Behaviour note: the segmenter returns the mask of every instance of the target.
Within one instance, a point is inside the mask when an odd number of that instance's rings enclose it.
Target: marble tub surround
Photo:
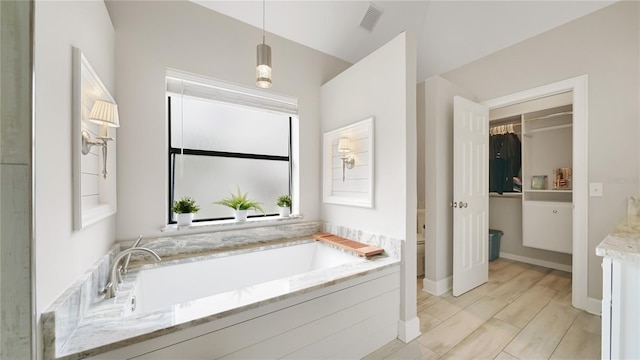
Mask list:
[[[125,315],[125,308],[133,291],[137,275],[145,268],[172,265],[269,249],[291,245],[315,242],[310,236],[302,238],[303,232],[313,233],[319,231],[320,223],[295,224],[296,229],[272,229],[256,230],[249,234],[234,231],[196,236],[178,237],[143,240],[141,245],[153,249],[163,258],[162,262],[137,267],[139,259],[132,258],[129,272],[125,278],[118,295],[113,299],[105,300],[103,294],[95,295],[100,285],[104,285],[110,260],[119,250],[117,246],[91,269],[91,273],[79,280],[42,316],[45,348],[45,359],[79,359],[95,355],[185,329],[222,319],[312,292],[320,289],[383,270],[399,264],[399,258],[381,255],[353,264],[347,264],[324,271],[307,273],[285,278],[283,286],[278,286],[274,293],[265,292],[265,284],[255,285],[256,289],[242,293],[256,295],[240,297],[242,301],[232,307],[223,308],[212,306],[221,295],[195,300],[187,303],[160,309],[143,314]],[[290,237],[271,239],[279,232],[284,232]],[[89,295],[83,296],[70,296],[77,293]],[[127,241],[121,248],[130,247]],[[264,237],[257,236],[261,232]]]
[[[387,256],[393,257],[399,259],[401,258],[401,252],[402,240],[393,238],[387,236],[369,233],[362,230],[350,228],[349,227],[328,223],[322,223],[322,232],[330,233],[339,236],[352,240],[374,246],[383,248]]]
[[[633,197],[629,197],[627,202],[628,204],[627,216],[637,215],[640,215],[640,196],[631,196]]]
[[[164,261],[210,254],[217,251],[226,251],[245,248],[274,241],[281,241],[285,242],[294,239],[309,238],[311,234],[318,232],[321,226],[321,222],[303,222],[301,223],[290,223],[261,227],[240,229],[184,235],[178,235],[147,239],[143,238],[139,246],[144,246],[156,252]],[[133,253],[131,257],[130,265],[134,266],[146,263],[145,255]],[[119,243],[126,249],[134,244],[134,240]]]
[[[163,232],[179,232],[183,234],[191,234],[201,232],[223,231],[231,229],[242,229],[268,226],[286,223],[291,223],[300,222],[303,218],[303,216],[299,214],[292,214],[287,217],[272,216],[264,217],[255,217],[249,218],[245,221],[237,221],[233,219],[198,222],[183,226],[175,224],[170,224],[165,226],[160,229]]]
[[[628,260],[640,262],[640,215],[631,215],[624,218],[600,244],[596,248],[596,255],[616,259]]]
[[[109,252],[95,262],[84,275],[71,285],[46,311],[41,314],[41,321],[43,328],[44,356],[47,359],[55,358],[55,350],[63,348],[83,321],[90,307],[104,300],[103,288],[106,283],[112,260],[119,251],[119,245],[115,245]]]

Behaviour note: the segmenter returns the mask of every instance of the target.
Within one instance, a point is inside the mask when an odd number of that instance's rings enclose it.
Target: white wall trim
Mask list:
[[[404,342],[404,343],[408,343],[421,335],[420,328],[420,321],[418,317],[415,317],[406,322],[402,321],[398,321],[398,339]]]
[[[572,266],[570,265],[562,264],[545,260],[537,259],[504,252],[500,252],[500,257],[507,259],[513,260],[534,265],[541,266],[571,273],[572,271]]]
[[[434,281],[426,278],[423,279],[423,291],[425,291],[432,295],[439,296],[443,294],[452,289],[453,276],[449,276],[444,279],[438,281]]]
[[[574,208],[572,229],[573,233],[572,279],[572,306],[586,311],[588,307],[588,256],[589,252],[588,235],[588,105],[588,75],[583,75],[519,92],[483,102],[484,105],[491,109],[510,105],[568,91],[573,91],[573,204]]]
[[[592,314],[596,315],[601,316],[602,312],[602,300],[589,297],[587,299],[587,306],[586,311]]]

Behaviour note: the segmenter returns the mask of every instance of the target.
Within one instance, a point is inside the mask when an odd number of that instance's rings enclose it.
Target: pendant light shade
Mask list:
[[[271,87],[272,83],[271,78],[271,49],[269,45],[264,43],[257,45],[257,65],[256,70],[257,86],[263,88],[267,88]]]
[[[256,86],[263,88],[267,88],[271,87],[272,83],[271,78],[271,48],[265,42],[265,4],[266,0],[263,0],[263,31],[262,44],[257,45],[257,49]]]

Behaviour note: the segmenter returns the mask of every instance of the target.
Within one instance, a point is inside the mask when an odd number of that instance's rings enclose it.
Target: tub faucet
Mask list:
[[[128,267],[130,260],[131,256],[130,252],[126,257],[123,265],[119,270],[120,274],[123,275],[127,273],[128,271]],[[137,239],[134,243],[131,248],[137,248],[142,239],[142,235],[139,235]]]
[[[151,255],[155,260],[157,262],[161,261],[161,259],[154,251],[147,248],[141,247],[132,247],[121,252],[117,254],[112,265],[109,273],[109,277],[106,285],[104,289],[106,299],[109,299],[115,297],[117,293],[119,285],[122,281],[118,267],[119,262],[125,257],[130,254],[134,252],[145,252]]]

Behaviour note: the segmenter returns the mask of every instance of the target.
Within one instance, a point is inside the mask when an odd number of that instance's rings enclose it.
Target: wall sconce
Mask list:
[[[98,140],[92,140],[88,130],[82,130],[82,154],[86,155],[89,153],[92,146],[102,146],[103,164],[103,169],[102,173],[104,178],[106,179],[107,173],[107,157],[108,141],[115,140],[108,136],[108,127],[119,127],[119,119],[117,105],[108,101],[97,100],[94,104],[90,113],[88,120],[101,126],[101,134],[96,139]]]
[[[345,167],[349,169],[353,168],[355,164],[355,157],[347,155],[351,150],[350,145],[350,140],[347,138],[340,138],[338,145],[338,151],[341,155],[342,165],[342,181],[345,182]]]

